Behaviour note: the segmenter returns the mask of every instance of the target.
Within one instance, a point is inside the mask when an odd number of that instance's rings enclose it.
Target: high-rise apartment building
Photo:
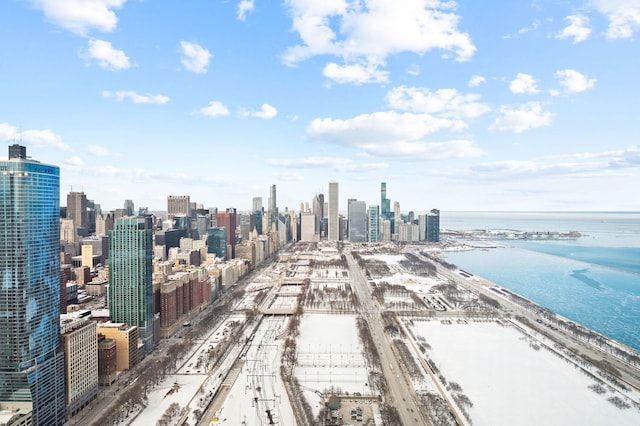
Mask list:
[[[227,244],[231,247],[231,252],[227,252],[227,259],[231,259],[235,258],[236,235],[237,219],[237,213],[235,208],[227,208],[225,213],[217,213],[217,227],[221,228],[222,227],[226,228],[226,240]]]
[[[263,210],[263,201],[262,197],[254,197],[252,201],[252,211],[254,212]]]
[[[138,327],[138,333],[148,351],[153,347],[152,266],[153,251],[152,230],[147,228],[144,218],[130,217],[116,219],[115,230],[109,232],[109,286],[108,301],[110,320],[116,323],[125,323],[129,325]]]
[[[270,186],[270,195],[268,201],[268,231],[271,231],[272,226],[275,222],[277,230],[278,224],[278,216],[279,216],[278,212],[276,196],[276,185],[274,184]]]
[[[62,345],[65,353],[65,374],[67,401],[67,411],[70,417],[75,415],[98,396],[98,346],[97,323],[91,320],[90,310],[61,315],[60,320]]]
[[[368,242],[379,242],[381,237],[380,228],[381,221],[380,217],[379,206],[377,205],[370,205],[368,211]]]
[[[366,203],[363,201],[349,200],[348,209],[348,231],[349,241],[354,242],[367,242],[367,220]]]
[[[135,206],[133,200],[125,200],[123,208],[126,216],[134,216]]]
[[[323,220],[325,216],[324,205],[324,194],[316,194],[313,200],[313,212],[315,217],[316,223],[316,229],[319,234],[320,238],[322,238],[324,233],[322,228]]]
[[[65,418],[64,354],[60,349],[60,256],[60,234],[59,219],[60,215],[59,168],[37,162],[27,157],[25,147],[15,144],[9,147],[8,161],[0,161],[0,283],[0,406],[0,410],[11,413],[8,424],[63,425]]]
[[[339,218],[339,191],[338,182],[333,181],[329,183],[328,218],[328,222],[327,237],[328,241],[338,241],[340,233],[339,225],[340,227]]]

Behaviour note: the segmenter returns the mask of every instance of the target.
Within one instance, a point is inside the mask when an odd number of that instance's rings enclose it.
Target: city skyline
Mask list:
[[[637,35],[640,29],[638,1],[575,0],[567,2],[519,1],[490,8],[473,1],[335,1],[322,4],[293,0],[278,3],[248,0],[170,4],[113,0],[92,0],[91,7],[51,0],[0,3],[3,31],[0,52],[4,59],[0,78],[0,143],[25,145],[36,159],[61,166],[60,196],[80,190],[106,210],[121,208],[126,199],[155,211],[165,209],[167,194],[188,194],[203,205],[250,211],[254,196],[268,200],[270,184],[278,187],[278,207],[298,210],[301,202],[310,202],[316,193],[328,194],[328,181],[340,182],[340,212],[345,212],[349,197],[379,205],[379,182],[387,182],[388,198],[416,211],[543,210],[566,211],[638,210],[628,191],[640,174],[640,124],[635,117],[635,94],[640,91]]]

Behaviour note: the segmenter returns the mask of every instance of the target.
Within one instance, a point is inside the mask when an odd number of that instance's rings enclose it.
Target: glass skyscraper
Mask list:
[[[29,416],[33,425],[63,425],[65,417],[64,355],[60,350],[59,310],[60,306],[60,264],[59,255],[60,233],[59,168],[26,158],[26,147],[12,144],[9,148],[9,157],[7,161],[0,161],[0,410],[12,412],[14,417],[7,423],[28,421]]]
[[[147,351],[153,347],[152,269],[153,245],[153,231],[147,228],[144,218],[135,217],[125,217],[116,220],[115,229],[109,232],[109,286],[108,297],[109,313],[111,321],[117,323],[126,323],[131,326],[136,326]]]

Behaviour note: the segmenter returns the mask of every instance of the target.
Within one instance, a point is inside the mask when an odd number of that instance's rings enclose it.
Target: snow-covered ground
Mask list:
[[[367,368],[358,334],[355,315],[308,314],[303,316],[300,325],[300,335],[297,341],[297,362],[294,374],[298,379],[312,408],[317,412],[323,399],[315,391],[322,393],[331,387],[340,388],[343,392],[369,394]]]
[[[605,394],[598,394],[588,387],[595,384],[596,380],[553,352],[543,348],[536,351],[527,339],[513,327],[504,327],[494,322],[444,325],[436,321],[414,321],[412,328],[414,334],[419,340],[421,335],[432,348],[427,353],[448,382],[456,382],[473,404],[470,414],[474,426],[491,425],[636,425],[640,424],[640,411],[635,407],[620,409],[607,400],[616,396],[625,398],[605,385]]]
[[[269,318],[265,317],[255,334],[247,353],[242,358],[244,364],[236,375],[227,379],[231,388],[217,415],[222,425],[269,425],[267,409],[276,425],[294,425],[295,421],[291,406],[280,376],[280,362],[283,340],[278,338],[286,329],[286,317]]]

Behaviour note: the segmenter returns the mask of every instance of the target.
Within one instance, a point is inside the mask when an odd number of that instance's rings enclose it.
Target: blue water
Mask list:
[[[447,260],[470,272],[488,279],[564,316],[640,351],[640,213],[549,213],[441,212],[441,229],[463,230],[476,229],[509,229],[527,231],[578,231],[584,236],[576,240],[544,241],[500,241],[505,247],[495,249],[448,253]]]

